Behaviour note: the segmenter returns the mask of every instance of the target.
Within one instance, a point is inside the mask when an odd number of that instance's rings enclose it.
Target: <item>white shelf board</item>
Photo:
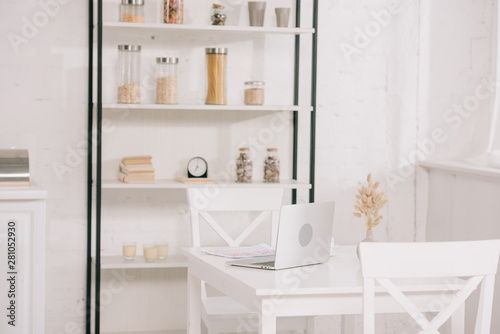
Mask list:
[[[131,30],[140,31],[146,34],[157,34],[163,32],[179,31],[180,32],[197,32],[230,33],[242,33],[265,34],[283,34],[287,35],[308,34],[314,33],[314,28],[298,28],[292,27],[288,28],[278,27],[262,27],[240,26],[225,26],[203,25],[175,24],[162,24],[140,23],[108,22],[103,22],[103,29],[106,31],[114,31],[127,33]]]
[[[117,180],[102,180],[102,189],[175,189],[198,188],[219,186],[222,188],[256,188],[301,189],[310,189],[311,185],[307,183],[301,182],[294,180],[284,180],[277,183],[268,183],[261,181],[255,181],[251,183],[238,183],[234,182],[226,183],[219,183],[215,182],[211,183],[195,184],[189,184],[183,183],[173,180],[156,180],[155,183],[132,183],[124,183]]]
[[[308,112],[312,111],[312,107],[310,106],[277,105],[260,105],[256,106],[248,105],[177,105],[155,104],[109,104],[107,103],[102,105],[103,110],[121,110],[125,109],[130,110],[151,110],[170,111],[175,110],[198,111],[257,111],[270,112],[289,111]]]
[[[469,163],[462,161],[425,161],[418,164],[422,167],[443,170],[456,173],[466,174],[498,179],[500,178],[500,169],[479,166]]]
[[[118,332],[103,332],[105,333],[100,332],[103,334],[186,334],[186,330],[161,330],[159,331],[146,331]]]
[[[101,270],[110,269],[142,269],[165,268],[183,268],[187,267],[187,259],[182,255],[169,255],[166,260],[157,260],[153,262],[146,262],[143,256],[136,256],[134,260],[126,260],[121,256],[101,256]],[[95,258],[92,259],[95,261]]]

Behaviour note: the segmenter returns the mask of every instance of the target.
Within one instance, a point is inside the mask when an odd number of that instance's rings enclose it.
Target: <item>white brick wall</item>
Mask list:
[[[399,11],[378,31],[373,14],[391,8],[391,1],[337,0],[321,0],[319,50],[316,201],[336,200],[335,236],[338,243],[357,243],[364,235],[364,225],[352,216],[353,196],[359,184],[370,171],[383,182],[390,199],[383,223],[374,231],[377,240],[413,240],[422,236],[422,223],[416,227],[415,215],[422,214],[415,209],[415,177],[409,156],[435,127],[442,127],[450,139],[431,152],[433,157],[457,157],[477,151],[469,145],[472,138],[480,144],[483,131],[477,131],[491,102],[484,101],[473,116],[465,120],[460,128],[454,130],[442,118],[443,112],[473,93],[481,78],[491,79],[491,58],[495,25],[493,0],[412,0],[399,0]],[[2,100],[0,131],[0,147],[29,147],[33,180],[49,191],[47,226],[47,334],[79,333],[83,324],[82,310],[85,282],[86,180],[85,157],[76,150],[85,141],[87,82],[87,10],[85,1],[42,0],[38,1],[1,1],[2,20],[0,26],[0,89]],[[107,222],[103,243],[107,251],[116,251],[126,225],[139,231],[146,240],[150,231],[159,227],[180,245],[187,241],[185,219],[178,214],[177,194],[145,195],[139,199],[155,217],[148,218],[146,223],[137,227],[120,220],[121,205],[135,203],[125,194],[105,194],[113,199],[104,206]],[[270,99],[289,99],[291,60],[268,57],[266,61],[243,67],[246,75],[252,75],[252,67],[268,69],[266,81],[273,84],[274,70],[289,73],[274,86],[269,84]],[[214,153],[213,164],[222,169],[222,162],[232,158],[244,136],[234,135],[241,128],[254,135],[269,119],[257,119],[236,119],[240,127],[232,130],[233,141],[219,157]],[[301,117],[300,176],[307,179],[308,150],[308,114]],[[348,61],[341,47],[361,45],[355,39],[357,29],[371,29],[370,42]],[[160,157],[162,146],[155,148],[160,161],[164,161],[167,175],[175,166],[177,152],[193,155],[190,144],[181,144],[165,158]],[[272,37],[264,43],[233,45],[233,50],[243,47],[254,47],[255,55],[264,52],[272,56],[280,46]],[[34,16],[40,26],[19,43],[17,54],[8,39],[14,33],[22,37],[24,20],[32,22]],[[105,173],[112,174],[121,152],[114,154],[112,147],[107,147]],[[287,131],[274,142],[284,147],[280,152],[285,162],[290,162]],[[62,3],[44,23],[41,3],[50,3]],[[320,320],[320,328],[338,328],[338,320],[326,318]],[[306,91],[309,84],[309,67],[302,72],[302,83]],[[56,162],[70,166],[62,175],[55,170]],[[309,59],[309,43],[305,40],[302,55],[305,62]],[[404,175],[391,189],[386,178]],[[126,129],[107,136],[110,141],[119,142],[118,134],[126,134]],[[397,320],[402,327],[387,333],[401,333],[407,320]],[[167,227],[160,218],[164,215],[172,216]],[[192,88],[193,95],[204,86],[201,79],[198,88]],[[213,131],[210,124],[203,130],[209,134]],[[308,103],[308,94],[301,97],[304,104]],[[306,192],[299,194],[302,201],[307,199]],[[306,12],[310,6],[306,0],[303,5]],[[107,69],[108,76],[113,76],[113,69]],[[246,20],[243,9],[239,17]],[[216,116],[220,120],[227,116]]]

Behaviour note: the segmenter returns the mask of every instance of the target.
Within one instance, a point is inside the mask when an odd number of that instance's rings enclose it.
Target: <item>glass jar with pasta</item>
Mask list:
[[[165,23],[176,24],[181,24],[183,23],[184,13],[184,1],[182,0],[164,0],[164,21]]]
[[[227,93],[226,76],[227,58],[228,48],[206,48],[207,72],[207,77],[208,81],[207,90],[206,104],[221,105],[227,105]]]

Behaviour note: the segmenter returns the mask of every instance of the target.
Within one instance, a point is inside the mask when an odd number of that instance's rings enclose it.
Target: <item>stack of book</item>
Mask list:
[[[120,167],[119,180],[125,183],[154,183],[155,171],[152,162],[152,156],[133,156],[123,158]]]

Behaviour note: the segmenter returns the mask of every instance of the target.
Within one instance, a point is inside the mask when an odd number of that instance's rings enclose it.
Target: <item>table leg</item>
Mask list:
[[[264,300],[263,299],[260,313],[260,319],[259,334],[276,334],[276,316],[274,310],[274,303],[271,301]]]
[[[353,315],[341,315],[341,333],[344,334],[351,334],[355,332],[355,316]]]
[[[187,327],[187,334],[197,334],[201,333],[201,283],[200,279],[192,275],[188,271],[188,312],[187,316],[188,320]]]

